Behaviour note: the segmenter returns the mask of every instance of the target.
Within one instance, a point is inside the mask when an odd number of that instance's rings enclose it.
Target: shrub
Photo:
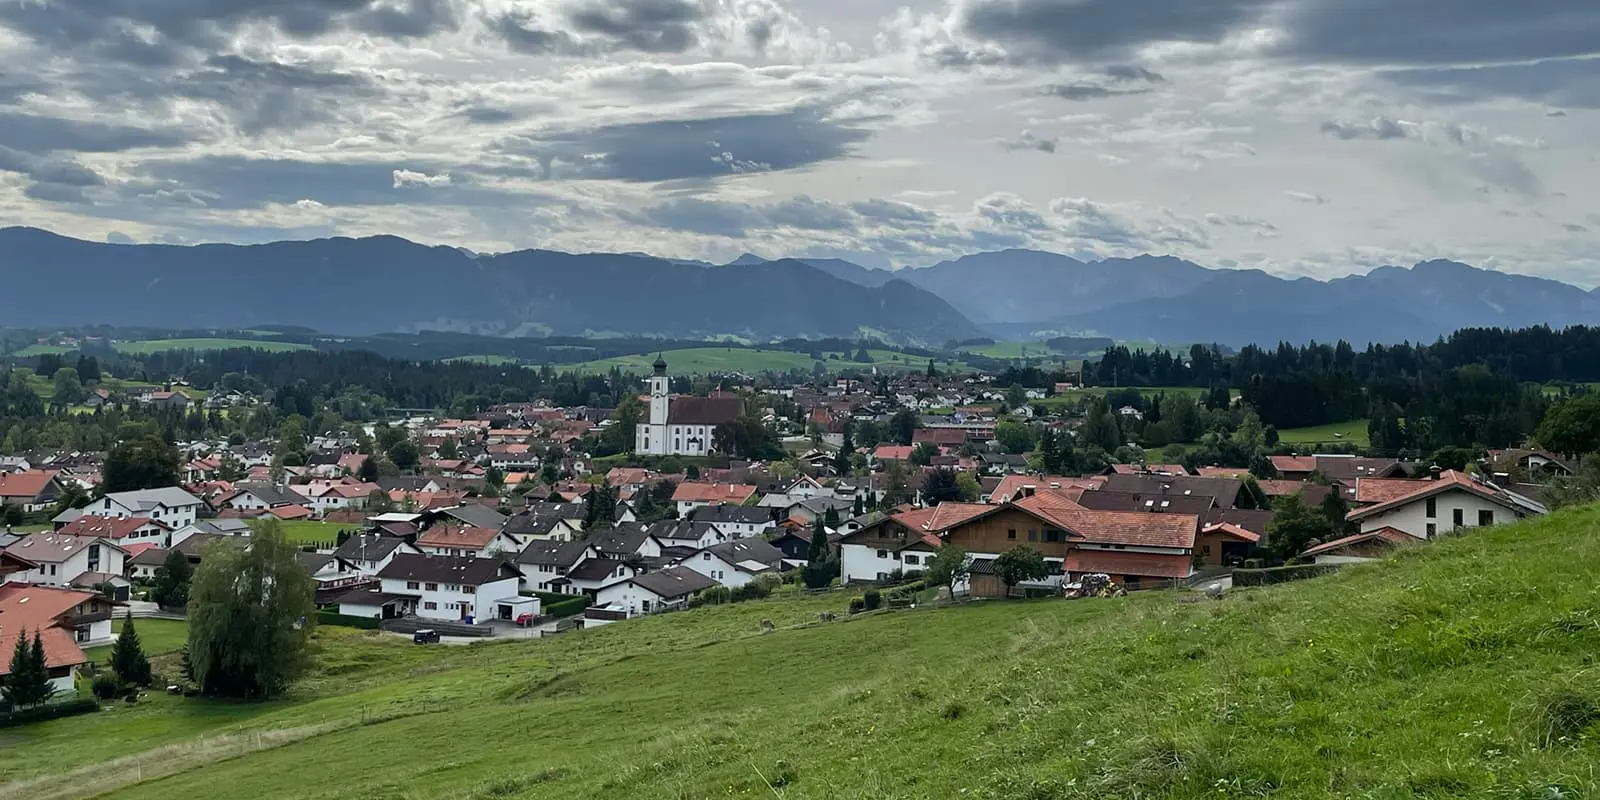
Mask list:
[[[91,684],[91,691],[95,697],[101,700],[111,700],[121,691],[120,681],[110,670],[101,672],[94,677]]]
[[[862,599],[864,610],[874,610],[879,608],[882,603],[881,595],[877,589],[868,589],[864,594]]]
[[[550,618],[560,618],[574,615],[582,612],[589,604],[588,597],[581,595],[568,595],[556,593],[535,591],[531,595],[538,597],[541,602],[540,616]]]
[[[858,597],[850,599],[848,609],[849,613],[854,614],[862,612],[865,606],[864,598]]]
[[[60,703],[49,704],[13,711],[0,715],[0,728],[27,724],[92,712],[100,710],[98,702],[92,698],[81,698]]]
[[[1243,565],[1245,569],[1260,569],[1264,567],[1264,562],[1258,558],[1249,558],[1245,560]]]
[[[702,590],[692,597],[689,602],[690,608],[708,605],[720,605],[732,602],[731,591],[725,586],[714,586]]]
[[[734,589],[729,594],[730,601],[735,603],[749,600],[762,599],[768,597],[772,590],[767,584],[759,581],[753,581]]]
[[[348,627],[370,630],[378,629],[381,624],[381,620],[374,618],[345,615],[330,611],[319,611],[316,615],[318,624],[325,625]]]
[[[1250,568],[1233,570],[1232,577],[1234,586],[1260,586],[1306,579],[1336,572],[1340,567],[1333,565],[1308,564],[1259,569]]]

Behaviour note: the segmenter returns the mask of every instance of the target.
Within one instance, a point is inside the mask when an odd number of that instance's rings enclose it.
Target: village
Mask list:
[[[357,436],[305,436],[303,465],[285,465],[273,443],[185,442],[179,484],[101,494],[102,454],[10,455],[0,462],[0,500],[17,515],[52,514],[41,529],[0,534],[0,652],[10,652],[20,631],[40,631],[51,679],[62,696],[71,695],[87,649],[111,642],[114,618],[182,615],[182,602],[154,589],[166,573],[192,570],[214,546],[249,547],[253,520],[274,519],[297,530],[322,622],[375,628],[424,640],[558,635],[716,602],[763,596],[789,582],[815,591],[910,587],[905,603],[1072,596],[1088,586],[1111,591],[1220,589],[1241,573],[1359,563],[1400,548],[1545,513],[1537,481],[1571,471],[1558,456],[1535,450],[1496,450],[1467,470],[1344,453],[1272,455],[1270,480],[1242,468],[1115,463],[1092,475],[1051,474],[996,442],[996,425],[1027,416],[1004,413],[1007,393],[968,378],[941,386],[909,377],[891,404],[843,378],[821,392],[806,386],[781,391],[801,418],[764,423],[807,434],[788,437],[790,458],[755,460],[720,455],[727,426],[746,416],[746,397],[726,391],[696,397],[672,392],[667,364],[657,359],[631,436],[635,466],[605,466],[576,447],[617,425],[606,411],[535,403],[497,405],[469,418],[418,414],[390,428],[381,454],[363,453]],[[893,425],[911,419],[910,443],[851,447],[850,432],[864,424]],[[1339,534],[1309,538],[1284,552],[1291,522],[1274,520],[1292,497],[1292,510]],[[376,474],[376,459],[414,448],[418,458],[404,474]],[[948,415],[921,414],[933,402],[953,409]]]

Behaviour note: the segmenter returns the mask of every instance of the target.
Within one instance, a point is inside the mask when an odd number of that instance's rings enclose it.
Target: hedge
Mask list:
[[[382,621],[376,618],[345,615],[329,611],[320,611],[316,614],[318,623],[324,625],[340,626],[371,630],[379,629]]]
[[[99,711],[99,703],[92,698],[79,698],[72,700],[12,711],[7,713],[0,714],[0,728],[15,726]]]
[[[1236,569],[1232,571],[1233,585],[1237,587],[1268,585],[1306,579],[1328,574],[1338,571],[1339,567],[1335,565],[1317,564],[1307,564],[1258,569]]]
[[[557,618],[575,615],[583,612],[590,604],[589,598],[584,595],[571,595],[536,591],[531,594],[540,600],[540,616],[544,617]]]

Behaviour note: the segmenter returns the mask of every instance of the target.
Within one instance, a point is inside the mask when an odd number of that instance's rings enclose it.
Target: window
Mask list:
[[[425,610],[437,610],[437,603],[432,601],[423,602],[423,606]]]
[[[1037,529],[1030,528],[1028,531],[1028,542],[1034,542],[1038,540],[1038,536]]]
[[[641,605],[643,612],[648,613],[650,612],[651,603],[647,600],[642,600]]]
[[[887,550],[877,550],[877,558],[887,558],[889,554]]]
[[[702,554],[703,560],[707,561],[711,560],[712,555],[708,552]],[[882,556],[882,552],[880,550],[880,557]]]
[[[1007,539],[1011,540],[1015,540],[1017,537],[1017,533],[1015,529],[1007,529]]]
[[[1493,510],[1480,510],[1478,513],[1478,526],[1491,526],[1495,524]]]
[[[1047,529],[1045,532],[1045,542],[1061,542],[1063,537],[1063,532],[1059,530]]]
[[[1433,518],[1437,516],[1437,506],[1435,497],[1430,497],[1426,499],[1426,517]]]
[[[909,554],[904,557],[904,562],[908,565],[918,565],[919,561],[918,556]]]
[[[1201,552],[1205,555],[1210,555],[1211,551],[1210,545],[1204,545]]]
[[[476,586],[469,585],[465,585],[460,588],[463,593],[472,594],[476,592],[477,588]]]
[[[430,582],[425,584],[425,591],[438,591],[438,584]]]
[[[1436,534],[1436,526],[1433,522],[1426,525],[1426,537],[1432,539]]]

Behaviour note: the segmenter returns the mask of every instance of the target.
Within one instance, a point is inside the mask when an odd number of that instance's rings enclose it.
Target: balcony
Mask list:
[[[96,611],[66,616],[65,621],[67,627],[80,627],[90,625],[94,623],[111,620],[113,612],[109,610]]]

